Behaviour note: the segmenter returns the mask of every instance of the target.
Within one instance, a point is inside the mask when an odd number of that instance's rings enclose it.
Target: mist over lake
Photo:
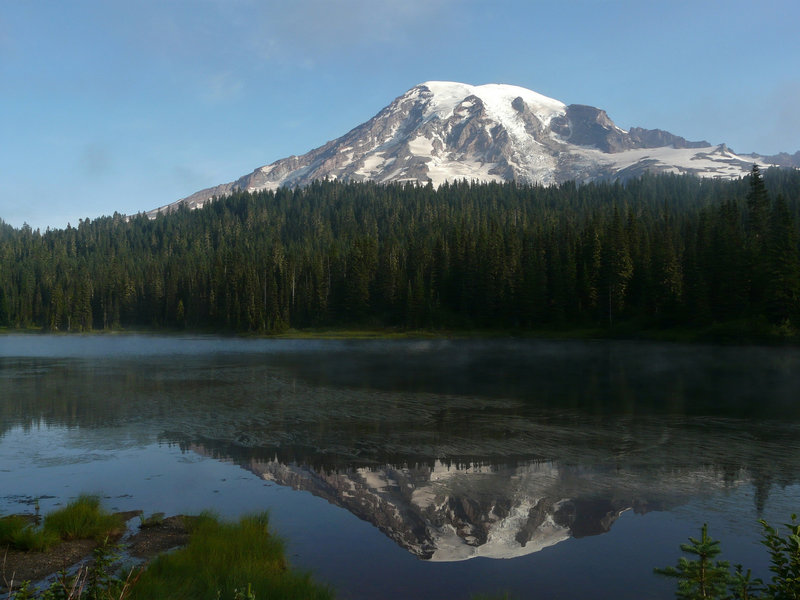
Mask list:
[[[226,517],[268,508],[274,528],[287,539],[289,561],[334,586],[341,598],[467,598],[474,593],[506,591],[518,597],[664,598],[673,597],[673,584],[652,574],[653,567],[673,564],[680,544],[706,521],[713,537],[722,539],[723,559],[753,567],[757,575],[768,576],[757,520],[763,517],[777,526],[800,508],[800,360],[798,349],[600,341],[468,340],[332,341],[114,335],[80,336],[0,336],[0,512],[27,512],[37,498],[45,511],[84,492],[101,493],[108,508],[177,513],[213,509]]]

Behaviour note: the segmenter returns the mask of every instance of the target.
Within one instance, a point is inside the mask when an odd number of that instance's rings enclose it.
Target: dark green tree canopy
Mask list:
[[[798,323],[799,270],[798,239],[800,172],[785,170],[754,171],[740,181],[703,180],[675,175],[646,175],[634,181],[548,187],[459,181],[439,187],[396,184],[317,182],[303,189],[234,194],[194,211],[183,209],[156,218],[115,216],[81,220],[77,227],[42,232],[0,224],[0,325],[63,331],[148,327],[267,332],[306,327],[498,328],[518,330],[631,322],[662,327],[700,325],[735,319],[765,319],[794,328]]]

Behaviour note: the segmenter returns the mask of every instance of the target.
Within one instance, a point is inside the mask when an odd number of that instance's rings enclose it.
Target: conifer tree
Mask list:
[[[625,297],[628,285],[633,273],[634,268],[621,218],[618,211],[615,207],[604,248],[605,254],[604,261],[605,281],[606,285],[608,318],[609,324],[613,324],[613,319],[616,314],[622,311],[625,301]]]
[[[750,301],[755,310],[762,310],[765,297],[765,291],[768,281],[765,265],[767,248],[767,236],[769,224],[770,200],[761,174],[758,166],[754,164],[750,177],[750,188],[747,198],[746,245],[749,256]]]
[[[689,537],[690,544],[681,544],[680,548],[684,552],[695,557],[691,559],[680,557],[675,567],[656,568],[655,573],[667,576],[678,580],[678,586],[675,597],[685,600],[702,600],[726,598],[730,573],[730,565],[726,561],[713,561],[720,552],[719,541],[709,537],[707,523],[702,526],[700,539]]]
[[[554,187],[457,182],[439,187],[390,184],[320,182],[303,189],[249,194],[242,192],[210,202],[202,210],[179,210],[151,220],[142,215],[126,220],[117,216],[81,221],[78,227],[44,232],[0,226],[0,325],[77,331],[94,328],[177,327],[271,332],[290,327],[357,325],[496,328],[603,325],[630,317],[645,323],[702,326],[717,321],[770,319],[773,323],[798,322],[799,269],[797,217],[800,212],[800,172],[759,172],[756,168],[747,182],[701,181],[690,177],[649,176],[623,184],[602,182]],[[782,196],[765,215],[766,179]],[[748,195],[746,207],[734,199]]]
[[[758,166],[754,164],[751,171],[750,178],[750,189],[747,195],[747,228],[748,240],[751,246],[755,249],[761,249],[764,243],[768,220],[770,204],[768,195],[764,181]]]
[[[773,205],[770,217],[768,234],[766,246],[765,269],[767,276],[767,310],[769,318],[775,323],[781,323],[798,317],[800,298],[800,258],[798,247],[798,235],[796,223],[783,196],[779,194]]]

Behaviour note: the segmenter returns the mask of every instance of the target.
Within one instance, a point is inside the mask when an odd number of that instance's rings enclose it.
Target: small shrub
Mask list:
[[[680,544],[681,550],[697,558],[691,559],[680,557],[675,567],[657,568],[655,572],[678,580],[677,598],[690,600],[700,600],[710,598],[721,598],[725,595],[730,577],[730,567],[728,562],[722,562],[713,560],[720,552],[719,541],[713,539],[708,536],[707,523],[702,526],[700,539],[689,537],[690,544]]]
[[[773,574],[771,581],[765,585],[761,579],[753,578],[750,570],[745,571],[741,565],[736,565],[732,574],[728,562],[712,560],[720,553],[719,542],[708,537],[706,524],[702,527],[700,540],[689,537],[691,544],[681,544],[681,550],[697,558],[691,560],[680,556],[677,566],[655,569],[656,573],[672,577],[679,581],[675,597],[688,600],[800,600],[800,527],[796,515],[792,515],[790,523],[784,524],[788,532],[784,537],[762,519],[763,537],[762,543],[770,550],[770,570]]]
[[[73,600],[125,600],[129,595],[132,587],[140,575],[142,570],[132,569],[124,580],[119,577],[118,558],[119,545],[103,544],[93,551],[93,561],[88,565],[81,567],[72,575],[62,569],[48,587],[40,592],[31,586],[29,581],[24,582],[14,591],[9,591],[8,600]]]
[[[797,515],[793,514],[791,518],[791,522],[784,525],[788,532],[783,538],[776,529],[770,526],[764,520],[760,520],[763,530],[763,538],[762,542],[769,550],[771,562],[770,571],[774,574],[767,588],[774,598],[793,600],[800,600],[800,524],[797,520]]]
[[[8,600],[33,600],[36,596],[35,590],[31,586],[31,581],[23,581],[16,590],[9,591]]]

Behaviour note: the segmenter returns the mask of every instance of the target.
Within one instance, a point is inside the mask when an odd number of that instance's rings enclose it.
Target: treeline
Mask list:
[[[264,332],[311,327],[498,328],[521,329],[606,325],[629,321],[653,327],[694,326],[751,318],[789,327],[800,323],[800,256],[798,250],[800,174],[794,170],[755,171],[746,179],[731,182],[670,175],[648,176],[626,183],[565,184],[553,187],[459,182],[440,187],[394,184],[319,182],[303,189],[235,194],[194,211],[183,209],[151,219],[143,215],[128,219],[119,215],[80,222],[77,227],[42,232],[0,224],[0,326],[60,331],[152,327]]]

